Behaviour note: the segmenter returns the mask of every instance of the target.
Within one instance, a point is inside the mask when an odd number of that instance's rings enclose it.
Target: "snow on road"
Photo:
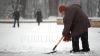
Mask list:
[[[44,53],[52,51],[52,49],[57,42],[62,36],[63,25],[58,25],[55,23],[41,23],[39,27],[37,24],[38,23],[21,23],[19,28],[18,29],[17,24],[15,28],[11,27],[14,25],[11,23],[0,23],[0,56],[63,56],[61,55],[66,56],[66,55],[71,56],[93,56],[97,55],[95,56],[100,56],[100,43],[99,45],[100,37],[100,28],[89,28],[89,42],[91,50],[91,52],[90,53],[80,54],[71,54],[68,52],[72,49],[71,42],[64,42],[62,41],[58,46],[56,49],[58,53],[52,54],[49,55],[45,54]],[[81,45],[81,40],[80,43],[80,49],[82,48]]]

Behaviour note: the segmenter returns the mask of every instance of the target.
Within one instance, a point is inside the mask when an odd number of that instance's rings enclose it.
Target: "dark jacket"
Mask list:
[[[42,12],[41,11],[37,11],[37,13],[35,15],[36,19],[37,17],[37,22],[42,22]]]
[[[66,8],[65,13],[65,15],[63,19],[64,26],[63,33],[62,31],[63,36],[66,36],[71,30],[71,35],[72,37],[81,35],[83,33],[89,30],[87,29],[91,26],[88,18],[84,12],[82,10],[80,6],[76,4],[74,4],[70,5],[70,6]]]
[[[20,15],[19,11],[15,11],[13,14],[13,16],[15,19],[19,19]]]

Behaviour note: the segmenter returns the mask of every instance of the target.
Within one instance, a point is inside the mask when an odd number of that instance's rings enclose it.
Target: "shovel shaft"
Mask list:
[[[58,46],[58,45],[61,41],[63,38],[64,37],[60,38],[60,39],[56,45]]]
[[[63,38],[63,36],[57,43],[54,47],[53,50],[55,50],[55,49],[61,41]]]
[[[56,44],[53,49],[54,51],[57,46]]]

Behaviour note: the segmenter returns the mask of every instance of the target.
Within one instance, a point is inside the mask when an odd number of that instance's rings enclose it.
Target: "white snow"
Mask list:
[[[18,29],[17,24],[15,28],[11,27],[13,26],[13,23],[0,23],[0,56],[100,56],[100,42],[99,44],[100,40],[100,28],[89,28],[89,42],[91,51],[90,53],[80,54],[72,54],[74,53],[70,54],[69,52],[72,48],[72,46],[71,42],[64,42],[62,41],[58,46],[56,49],[58,53],[54,54],[43,54],[51,51],[52,51],[52,49],[58,41],[62,36],[63,25],[57,25],[57,23],[41,23],[39,27],[37,23],[20,23],[20,27]],[[81,40],[80,43],[80,48],[82,48],[81,45]]]
[[[89,19],[100,19],[100,17],[89,17]]]

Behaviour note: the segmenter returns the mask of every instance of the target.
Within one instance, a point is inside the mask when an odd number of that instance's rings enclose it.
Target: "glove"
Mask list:
[[[63,41],[67,42],[71,41],[70,35],[70,31],[66,36],[65,35]]]

